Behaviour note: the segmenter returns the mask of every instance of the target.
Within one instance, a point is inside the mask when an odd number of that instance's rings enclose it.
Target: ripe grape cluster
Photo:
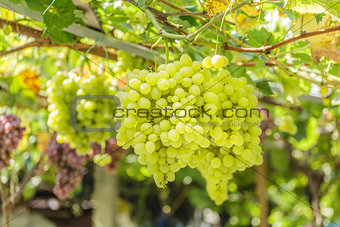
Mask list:
[[[60,199],[63,200],[69,198],[71,193],[73,192],[75,188],[81,180],[83,176],[83,171],[84,165],[88,160],[88,156],[85,156],[77,154],[76,150],[71,148],[67,143],[58,143],[55,138],[51,142],[47,149],[47,153],[49,161],[56,167],[56,184],[53,189],[54,194]]]
[[[70,107],[71,102],[74,97],[84,95],[116,95],[116,87],[112,79],[103,75],[92,75],[87,78],[82,78],[78,75],[72,73],[64,74],[60,73],[48,82],[48,100],[49,104],[48,109],[50,111],[48,122],[49,127],[56,131],[58,135],[56,140],[60,143],[66,142],[69,143],[71,148],[76,149],[78,153],[85,154],[91,150],[91,143],[93,142],[100,143],[111,137],[109,132],[82,132],[75,129],[71,124],[71,112],[75,111],[76,117],[76,123],[79,128],[105,128],[112,127],[113,123],[112,111],[116,105],[112,99],[82,99],[77,102],[76,106],[76,110],[72,110]]]
[[[233,78],[228,71],[222,68],[230,62],[226,57],[217,55],[205,58],[202,62],[194,61],[187,55],[182,55],[179,61],[159,66],[156,72],[135,69],[126,76],[128,85],[125,90],[117,93],[123,109],[137,111],[126,111],[123,116],[118,116],[122,123],[117,136],[117,143],[124,148],[133,147],[140,163],[147,166],[148,170],[153,176],[157,186],[163,188],[167,183],[175,180],[175,173],[187,166],[200,170],[207,183],[207,191],[216,204],[220,204],[227,199],[227,189],[228,181],[235,171],[242,171],[246,168],[262,163],[262,152],[259,136],[262,132],[260,127],[261,118],[256,114],[249,114],[251,109],[257,107],[258,103],[256,96],[252,94],[254,86],[247,84],[247,78]],[[242,114],[236,115],[234,110],[242,110]]]
[[[25,128],[24,128],[20,126],[21,122],[20,118],[14,115],[10,114],[6,115],[0,115],[0,170],[9,166],[10,162],[11,154],[10,152],[16,149],[20,140],[23,136],[23,135]]]
[[[112,138],[106,141],[104,150],[102,150],[102,146],[100,144],[94,143],[92,145],[92,149],[91,156],[93,156],[93,162],[103,167],[108,173],[112,173],[116,172],[117,169],[120,161],[122,159],[126,152],[126,150],[121,147],[117,145],[117,143],[116,139]]]

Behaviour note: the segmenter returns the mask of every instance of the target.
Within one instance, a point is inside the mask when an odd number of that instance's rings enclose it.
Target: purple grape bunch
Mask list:
[[[56,168],[57,173],[56,178],[56,183],[53,189],[54,194],[60,199],[63,200],[68,199],[78,184],[82,180],[83,174],[84,165],[88,160],[88,156],[81,155],[77,154],[75,149],[71,149],[71,147],[66,143],[59,144],[54,137],[47,149],[47,154],[50,161]]]
[[[0,115],[0,170],[9,166],[10,162],[11,155],[11,151],[15,150],[17,147],[19,142],[22,138],[24,133],[25,128],[20,126],[21,122],[21,119],[16,116],[12,114],[9,114],[5,115]]]

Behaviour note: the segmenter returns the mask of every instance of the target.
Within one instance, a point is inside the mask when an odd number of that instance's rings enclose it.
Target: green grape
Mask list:
[[[211,61],[211,57],[209,56],[205,58],[204,57],[202,64],[203,67],[206,68],[211,68],[213,66]]]
[[[145,144],[145,148],[146,152],[150,153],[154,152],[156,147],[155,145],[156,144],[150,141],[147,141]]]
[[[92,75],[87,78],[82,78],[72,72],[67,73],[69,74],[59,73],[52,79],[48,83],[47,95],[49,107],[48,106],[49,113],[48,126],[58,134],[57,138],[59,142],[65,142],[70,144],[71,148],[76,149],[78,153],[86,154],[87,152],[91,150],[91,143],[102,143],[110,137],[110,133],[106,132],[86,132],[76,131],[71,124],[70,114],[72,110],[70,108],[72,99],[78,95],[115,95],[118,89],[114,86],[115,82],[109,77],[105,75]],[[111,114],[111,110],[115,107],[115,103],[113,101],[105,99],[83,99],[76,103],[75,114],[77,125],[78,127],[89,128],[108,128],[113,121]],[[131,101],[127,98],[122,97],[125,103],[127,103]],[[127,125],[131,124],[135,122],[128,122]]]
[[[217,101],[217,95],[215,93],[211,92],[206,92],[203,97],[205,102],[208,103],[216,103]]]
[[[166,79],[160,79],[157,83],[157,85],[159,89],[164,91],[169,89],[170,87],[170,82]]]
[[[194,72],[192,68],[193,67],[186,66],[188,67],[184,67],[180,69],[180,73],[184,79],[185,76],[186,77],[190,77],[192,76]]]
[[[206,188],[211,199],[217,204],[222,204],[227,198],[228,182],[236,171],[242,171],[250,167],[261,163],[262,156],[259,137],[263,131],[259,127],[261,119],[257,117],[242,116],[239,112],[235,115],[235,109],[247,110],[255,107],[259,104],[256,96],[252,94],[254,87],[248,84],[245,77],[235,78],[226,70],[221,69],[229,63],[228,59],[224,56],[206,57],[202,62],[194,61],[187,55],[182,55],[179,61],[160,65],[155,72],[149,72],[145,70],[135,70],[127,75],[128,85],[118,96],[123,108],[132,107],[137,108],[160,108],[158,117],[138,118],[135,113],[121,119],[122,125],[118,132],[117,138],[118,144],[126,143],[125,147],[133,146],[135,153],[139,156],[138,160],[141,164],[146,165],[148,170],[154,177],[155,182],[158,187],[164,188],[168,182],[175,180],[175,173],[187,166],[198,169],[207,182]],[[209,115],[201,114],[202,107]]]
[[[149,93],[150,93],[151,89],[151,86],[149,84],[145,83],[144,83],[140,85],[140,92],[145,95]]]
[[[218,158],[214,158],[213,160],[212,158],[211,165],[213,168],[219,168],[221,165],[221,160]]]
[[[192,80],[193,84],[197,85],[201,85],[204,81],[204,79],[205,79],[203,74],[201,73],[196,73],[192,78]]]
[[[153,165],[151,164],[156,164],[158,161],[159,156],[157,152],[153,152],[146,155],[147,159],[146,157],[147,163]]]
[[[225,64],[223,57],[219,55],[216,55],[211,58],[211,62],[214,67],[218,69],[223,67]]]
[[[230,167],[234,164],[235,160],[234,162],[234,158],[233,156],[228,154],[229,155],[225,155],[223,158],[223,165],[226,167]]]
[[[185,54],[183,54],[180,58],[180,64],[183,66],[191,66],[192,62],[192,59],[190,58],[191,57]]]

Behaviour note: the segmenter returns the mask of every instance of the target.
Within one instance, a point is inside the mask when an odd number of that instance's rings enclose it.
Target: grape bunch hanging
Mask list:
[[[10,114],[6,115],[0,115],[0,170],[9,166],[10,162],[11,155],[11,151],[15,150],[17,147],[20,140],[23,136],[23,135],[25,128],[24,128],[20,126],[21,122],[20,118],[14,115]]]
[[[110,132],[83,132],[76,129],[71,125],[71,111],[75,112],[76,116],[76,123],[78,127],[90,129],[95,128],[109,128],[113,122],[112,111],[116,105],[112,99],[82,99],[77,102],[75,111],[70,109],[72,99],[77,96],[90,95],[116,95],[116,87],[113,80],[107,76],[103,75],[92,75],[86,78],[81,78],[81,76],[70,72],[69,74],[60,73],[48,82],[48,99],[49,105],[48,110],[50,111],[48,122],[49,127],[57,132],[57,141],[60,143],[67,142],[71,148],[76,149],[79,154],[87,154],[91,149],[91,142],[99,143],[99,144],[110,138]]]
[[[127,85],[124,91],[118,92],[117,95],[120,99],[123,110],[133,109],[138,111],[119,112],[116,116],[116,121],[121,120],[121,126],[118,131],[117,140],[118,145],[126,149],[132,145],[140,163],[147,166],[148,170],[153,176],[157,186],[163,188],[170,182],[175,181],[175,173],[187,166],[198,169],[206,180],[207,184],[206,188],[209,195],[217,204],[221,204],[228,198],[227,191],[228,182],[235,171],[242,171],[252,166],[261,164],[263,159],[259,136],[262,132],[260,127],[261,117],[255,114],[250,115],[250,109],[258,107],[258,98],[253,93],[254,87],[248,83],[246,77],[234,78],[228,70],[223,69],[229,62],[226,57],[217,55],[205,58],[202,62],[194,61],[187,55],[181,55],[180,60],[172,63],[159,65],[157,72],[136,69],[127,75]],[[243,109],[242,116],[235,116],[236,109]],[[143,108],[143,117],[137,112]]]
[[[83,177],[83,173],[84,165],[88,160],[88,156],[80,155],[66,143],[58,143],[55,138],[51,142],[47,149],[47,153],[49,161],[56,167],[56,184],[53,189],[54,194],[60,199],[63,200],[69,198],[71,194],[74,190]]]

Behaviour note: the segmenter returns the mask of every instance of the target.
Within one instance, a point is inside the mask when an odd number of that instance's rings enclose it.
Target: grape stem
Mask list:
[[[287,66],[282,62],[276,58],[266,54],[266,57],[272,60],[276,60],[274,61],[276,62],[278,67],[279,67],[287,73],[288,75],[293,76],[297,78],[302,79],[306,81],[310,82],[321,87],[322,83],[316,80],[309,77],[304,76],[298,73],[299,72],[294,72]],[[340,87],[340,83],[337,81],[331,81],[327,80],[328,83],[324,85],[330,88],[338,88]]]
[[[269,52],[273,50],[281,47],[293,42],[310,37],[333,32],[338,31],[340,31],[340,25],[332,27],[325,29],[321,29],[317,31],[306,33],[301,34],[289,39],[283,41],[273,45],[261,47],[259,48],[251,48],[235,47],[225,44],[224,47],[225,50],[230,50],[238,52],[257,53]]]

